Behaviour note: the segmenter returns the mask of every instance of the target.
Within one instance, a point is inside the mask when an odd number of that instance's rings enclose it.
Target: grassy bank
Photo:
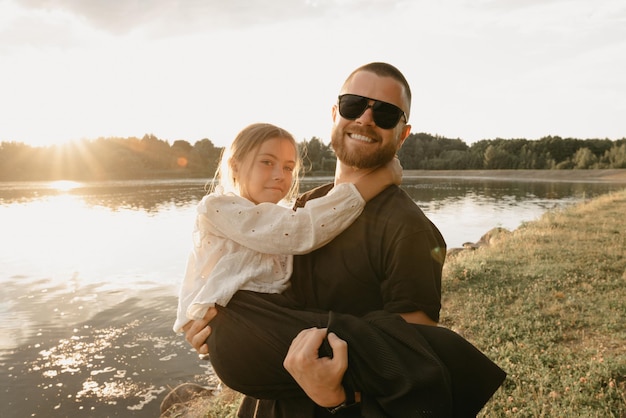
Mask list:
[[[474,251],[465,251],[449,258],[444,268],[442,324],[462,334],[508,372],[508,378],[481,413],[481,417],[517,416],[526,417],[626,417],[626,270],[626,189],[559,211],[548,212],[538,220],[524,224],[515,231],[494,236],[489,245]],[[239,400],[228,398],[227,406],[218,399],[213,399],[214,405],[191,409],[201,413],[181,416],[232,417],[232,406]]]
[[[512,233],[495,236],[490,245],[471,252],[464,252],[446,261],[442,323],[465,336],[509,373],[506,382],[482,412],[480,416],[569,417],[626,417],[626,189],[561,211],[549,212],[536,221],[525,224]]]

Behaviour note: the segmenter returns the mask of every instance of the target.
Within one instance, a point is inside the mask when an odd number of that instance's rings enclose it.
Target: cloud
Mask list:
[[[401,6],[402,0],[223,0],[133,0],[113,1],[91,0],[0,0],[0,51],[25,46],[41,48],[81,46],[100,41],[105,38],[132,36],[145,39],[158,39],[229,31],[305,20],[328,19],[345,16],[350,21],[362,15],[379,15]]]
[[[355,0],[228,0],[156,0],[148,2],[140,0],[108,1],[96,0],[14,0],[21,6],[32,11],[63,11],[85,20],[95,27],[114,34],[124,34],[145,27],[149,27],[158,34],[165,32],[180,32],[237,27],[261,24],[275,23],[293,19],[307,19],[342,10],[355,8],[367,11],[393,8],[398,1],[374,0],[359,1]]]

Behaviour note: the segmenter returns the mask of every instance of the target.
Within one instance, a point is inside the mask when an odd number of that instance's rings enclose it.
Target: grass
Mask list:
[[[240,394],[225,387],[214,396],[203,396],[193,397],[187,402],[174,405],[165,412],[161,414],[160,418],[234,418],[242,398]]]
[[[448,260],[444,268],[444,291],[442,324],[462,334],[508,372],[507,380],[481,412],[484,417],[510,416],[529,417],[626,417],[626,253],[626,190],[614,193],[559,211],[548,212],[537,221],[527,223],[511,233],[496,234],[489,245],[472,252],[463,252]]]
[[[513,232],[494,234],[489,244],[474,251],[464,251],[449,258],[444,267],[442,324],[462,334],[509,373],[506,381],[481,412],[479,417],[626,417],[626,189],[561,210],[549,212],[536,221],[526,223]],[[224,403],[217,401],[221,410],[210,408],[201,417],[234,417],[234,409],[224,410]],[[235,407],[241,398],[225,392],[231,407]]]

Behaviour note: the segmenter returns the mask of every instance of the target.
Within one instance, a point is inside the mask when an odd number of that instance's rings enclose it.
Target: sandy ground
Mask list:
[[[593,169],[591,170],[407,170],[402,174],[406,178],[433,177],[445,178],[450,177],[478,178],[510,180],[541,181],[582,181],[626,183],[626,169]]]

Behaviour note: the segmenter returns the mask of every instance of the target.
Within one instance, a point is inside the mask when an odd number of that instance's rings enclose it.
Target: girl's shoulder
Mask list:
[[[216,190],[204,196],[198,204],[198,212],[205,212],[208,210],[216,208],[223,209],[230,207],[235,208],[254,206],[254,203],[240,196],[233,193],[224,193],[223,190]]]

